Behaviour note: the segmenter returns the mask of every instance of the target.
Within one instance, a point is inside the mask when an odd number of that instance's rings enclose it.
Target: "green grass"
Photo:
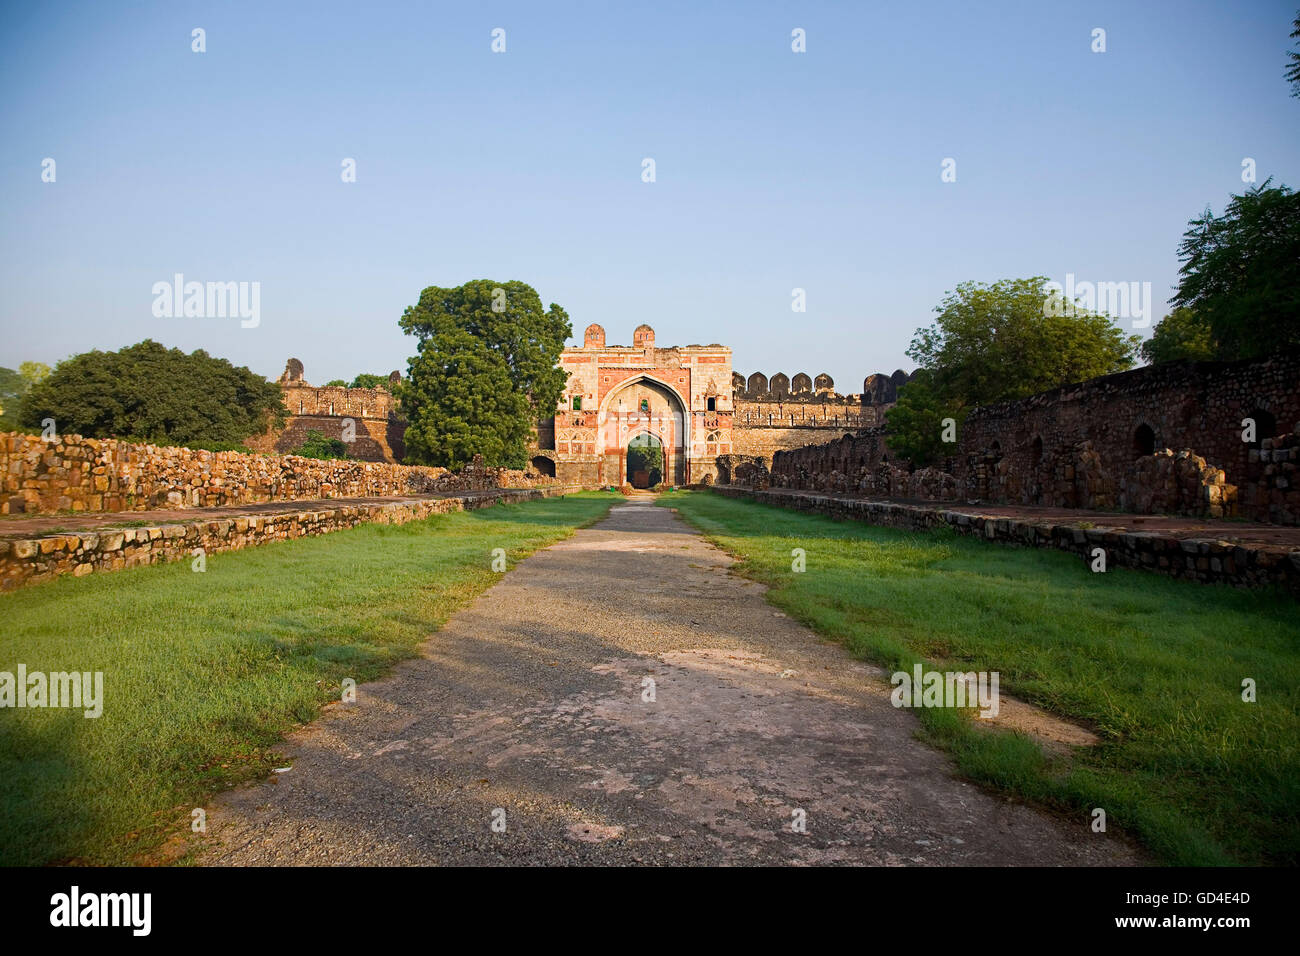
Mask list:
[[[1081,559],[1059,552],[1014,548],[959,536],[947,529],[923,534],[837,521],[705,492],[676,492],[660,498],[741,562],[741,573],[770,585],[769,602],[860,656],[896,670],[921,662],[937,668],[1000,672],[1001,691],[1094,729],[1102,743],[1065,757],[1049,755],[1025,735],[977,729],[967,714],[947,709],[917,709],[923,737],[951,752],[962,771],[974,780],[1060,810],[1085,827],[1093,807],[1106,809],[1108,829],[1131,833],[1163,862],[1176,865],[1297,864],[1300,854],[1300,605],[1284,595],[1210,586],[1124,569],[1094,575]],[[807,572],[793,574],[791,551],[798,546],[806,551]],[[1242,680],[1256,680],[1257,703],[1242,702]]]
[[[70,862],[125,863],[153,850],[215,792],[266,773],[277,764],[274,749],[284,733],[314,718],[323,704],[339,699],[342,678],[369,681],[415,650],[450,614],[500,578],[490,570],[492,548],[504,548],[511,563],[600,517],[619,496],[596,492],[439,516],[400,526],[368,525],[315,537],[207,556],[206,573],[193,573],[190,561],[53,581],[0,596],[0,671],[13,672],[20,661],[31,671],[103,671],[105,707],[99,719],[86,719],[79,710],[0,710],[0,865]]]

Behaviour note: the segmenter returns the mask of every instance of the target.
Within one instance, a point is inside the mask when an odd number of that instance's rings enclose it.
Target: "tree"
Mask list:
[[[931,373],[931,387],[938,398],[970,406],[1022,398],[1051,388],[1131,368],[1140,339],[1123,333],[1106,315],[1090,312],[1072,303],[1058,310],[1045,309],[1047,278],[1038,277],[985,283],[963,282],[934,309],[940,316],[934,325],[918,330],[906,353]]]
[[[51,369],[46,363],[32,361],[25,361],[19,364],[19,374],[29,387],[39,383],[49,376]]]
[[[463,330],[450,330],[422,343],[419,354],[410,359],[409,372],[399,391],[408,422],[404,437],[407,461],[457,469],[470,462],[475,454],[481,454],[487,465],[522,468],[527,460],[527,445],[532,423],[531,410],[527,397],[515,388],[504,358],[475,336]]]
[[[90,351],[62,361],[44,380],[32,386],[23,399],[19,420],[27,427],[38,428],[44,419],[53,418],[60,433],[100,438],[113,437],[194,447],[232,447],[272,425],[283,426],[287,412],[279,385],[198,349],[190,354],[147,340],[114,352]]]
[[[553,414],[566,382],[566,373],[556,366],[565,341],[573,333],[566,312],[554,303],[544,310],[538,294],[527,283],[476,280],[455,288],[424,288],[417,304],[406,309],[399,323],[404,332],[417,336],[419,354],[411,359],[407,378],[398,391],[408,422],[406,438],[408,460],[457,467],[479,452],[487,463],[523,466],[528,435],[536,420]]]
[[[1212,360],[1218,357],[1218,348],[1207,325],[1189,308],[1177,308],[1162,319],[1155,327],[1151,337],[1141,346],[1141,354],[1144,360],[1152,365],[1180,359]]]
[[[959,400],[941,398],[934,386],[932,372],[922,369],[899,391],[896,404],[886,412],[887,437],[886,443],[890,449],[920,468],[931,465],[952,454],[956,446],[943,441],[945,430],[945,419],[951,418],[956,428],[960,428],[968,409]]]
[[[369,373],[361,373],[356,376],[349,387],[354,388],[363,388],[370,389],[383,387],[388,388],[388,377],[386,376]]]
[[[29,387],[19,372],[12,369],[0,367],[0,430],[13,431],[19,427],[18,412],[22,398]]]
[[[32,386],[44,380],[50,373],[50,367],[42,362],[23,361],[17,371],[6,368],[0,368],[0,431],[13,431],[20,427],[20,410],[22,399]]]
[[[309,429],[302,445],[289,453],[300,456],[317,459],[345,459],[349,457],[347,453],[347,444],[341,440],[327,438],[320,430]]]
[[[1271,179],[1230,200],[1222,217],[1216,218],[1208,207],[1201,217],[1190,222],[1179,250],[1181,279],[1171,303],[1177,308],[1190,308],[1208,329],[1220,359],[1258,358],[1281,348],[1300,348],[1300,195],[1285,186],[1270,187]]]
[[[1300,97],[1300,52],[1289,51],[1287,55],[1291,62],[1286,71],[1285,75],[1292,88],[1292,97]],[[1300,13],[1293,22],[1293,30],[1289,36],[1293,39],[1297,39],[1297,46],[1300,46]]]
[[[325,387],[349,387],[346,381],[342,379],[333,379],[325,382]]]

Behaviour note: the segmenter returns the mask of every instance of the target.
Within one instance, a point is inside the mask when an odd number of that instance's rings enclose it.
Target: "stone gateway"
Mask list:
[[[605,486],[631,484],[634,477],[628,470],[628,449],[651,445],[662,455],[661,478],[666,485],[693,484],[716,479],[716,457],[731,452],[733,415],[731,350],[720,345],[656,348],[654,330],[644,324],[635,329],[631,346],[606,346],[604,329],[595,323],[585,330],[583,347],[564,349],[559,362],[569,378],[550,428],[540,427],[535,468],[548,470],[540,458],[554,463],[554,475],[564,483]]]

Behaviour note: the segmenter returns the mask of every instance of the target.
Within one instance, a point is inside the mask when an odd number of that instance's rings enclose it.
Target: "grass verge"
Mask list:
[[[323,535],[208,556],[204,573],[194,573],[188,561],[78,578],[67,577],[0,596],[0,671],[103,671],[105,700],[102,717],[87,720],[80,710],[0,709],[0,865],[125,863],[156,847],[215,792],[269,772],[282,734],[315,718],[323,704],[339,698],[342,678],[369,681],[415,650],[449,615],[495,582],[490,551],[503,547],[511,563],[601,517],[619,495],[593,492],[437,516],[400,526],[371,524]]]
[[[1162,861],[1173,865],[1297,864],[1300,852],[1300,606],[1284,595],[1203,585],[1122,568],[1094,575],[1082,560],[1059,552],[1014,548],[959,536],[947,529],[922,534],[829,519],[705,492],[674,492],[659,498],[741,562],[738,571],[770,586],[768,601],[820,633],[841,641],[855,654],[892,669],[910,670],[917,661],[933,669],[999,672],[1003,692],[1095,729],[1102,743],[1064,757],[1050,755],[1025,735],[977,729],[965,711],[918,709],[924,737],[951,753],[961,770],[974,780],[1066,812],[1086,827],[1094,807],[1106,810],[1108,826],[1136,835]],[[806,573],[792,572],[793,548],[806,550]],[[1255,680],[1257,703],[1243,702],[1243,679]]]

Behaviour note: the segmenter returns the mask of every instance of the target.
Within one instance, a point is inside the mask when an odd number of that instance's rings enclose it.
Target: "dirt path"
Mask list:
[[[336,706],[289,742],[293,768],[265,784],[230,793],[209,811],[209,848],[201,860],[211,864],[529,864],[600,863],[1123,864],[1142,860],[1120,841],[982,792],[954,778],[950,760],[914,739],[915,716],[890,706],[869,669],[764,603],[761,586],[728,574],[729,559],[667,510],[635,498],[614,508],[606,520],[524,561],[432,637],[421,658],[401,665],[388,680],[359,687],[357,704]],[[806,812],[806,834],[792,831],[795,810]],[[491,829],[497,808],[504,811],[505,832]],[[654,680],[654,701],[646,701],[646,677]]]

